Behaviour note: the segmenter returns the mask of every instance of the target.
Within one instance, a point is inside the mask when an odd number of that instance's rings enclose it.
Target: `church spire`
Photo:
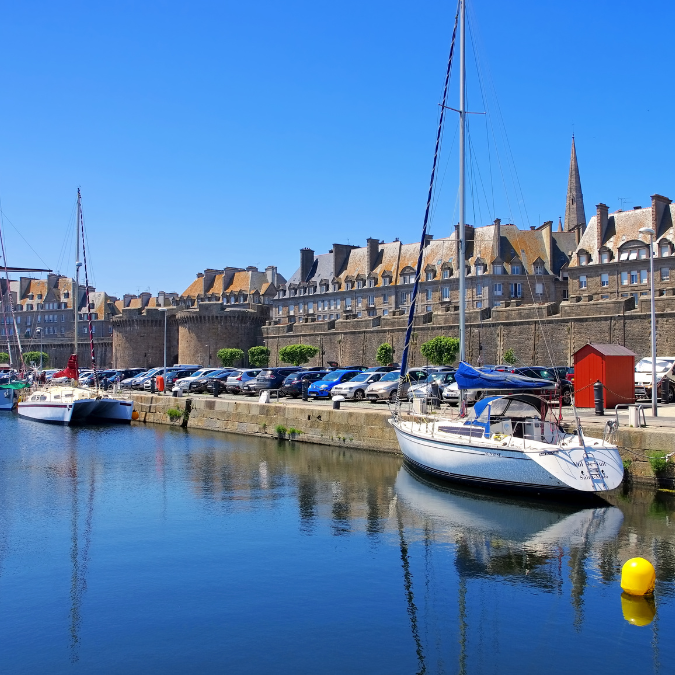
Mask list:
[[[572,139],[571,157],[567,193],[567,198],[565,214],[564,229],[569,231],[577,225],[582,224],[582,232],[586,225],[586,221],[582,191],[577,160],[574,136],[573,134]]]

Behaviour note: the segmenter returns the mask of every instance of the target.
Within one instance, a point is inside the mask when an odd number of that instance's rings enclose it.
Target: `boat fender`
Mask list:
[[[493,435],[493,440],[498,441],[500,441],[505,438],[505,435],[503,434],[497,433]]]

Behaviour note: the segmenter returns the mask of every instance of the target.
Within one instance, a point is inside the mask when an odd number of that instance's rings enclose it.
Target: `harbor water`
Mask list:
[[[0,670],[7,673],[520,673],[670,673],[675,662],[675,493],[641,488],[614,493],[607,500],[585,503],[545,502],[438,485],[408,470],[398,456],[162,426],[71,428],[38,424],[9,413],[0,416]],[[658,574],[654,599],[623,597],[619,583],[623,561],[639,555],[652,561]]]

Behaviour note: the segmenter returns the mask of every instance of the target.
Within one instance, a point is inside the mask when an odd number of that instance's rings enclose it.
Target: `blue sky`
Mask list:
[[[419,237],[432,155],[439,100],[456,3],[434,0],[411,2],[372,0],[257,2],[35,2],[0,4],[0,185],[9,263],[47,266],[72,274],[72,243],[67,241],[77,186],[81,186],[96,288],[115,294],[148,290],[182,291],[203,268],[276,264],[287,277],[295,270],[303,245],[325,253],[334,241],[363,244],[367,236],[412,241]],[[467,220],[484,225],[496,216],[524,227],[563,216],[571,136],[575,132],[588,219],[600,200],[615,208],[647,204],[655,191],[675,199],[672,122],[675,94],[669,32],[675,18],[673,3],[583,2],[550,3],[470,1],[471,30],[476,42],[469,49],[469,105],[490,115],[472,118],[474,177]],[[432,229],[435,236],[447,235],[456,220],[456,117],[448,120],[441,169],[442,184]],[[484,90],[491,80],[494,94],[482,101],[473,54],[477,53]],[[451,105],[456,105],[457,80],[453,80]]]

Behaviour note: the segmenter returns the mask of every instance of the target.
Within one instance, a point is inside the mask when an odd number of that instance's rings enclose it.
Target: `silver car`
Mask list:
[[[227,392],[233,394],[238,394],[242,393],[243,388],[246,383],[256,378],[260,373],[262,369],[258,368],[256,369],[242,369],[233,373],[227,378],[226,387]]]
[[[373,403],[380,401],[386,401],[395,402],[397,395],[400,375],[399,371],[392,371],[385,374],[379,381],[369,385],[365,392],[368,399]],[[410,369],[407,374],[406,378],[401,385],[401,393],[403,398],[406,398],[409,387],[414,384],[424,380],[428,377],[427,371],[422,369]]]
[[[434,389],[437,393],[437,396],[441,396],[444,389],[455,382],[455,378],[454,371],[431,371],[426,381],[417,384],[410,387],[408,394],[408,398],[431,398],[434,394]]]
[[[332,397],[340,395],[347,399],[351,399],[359,401],[364,399],[366,390],[370,384],[377,382],[387,373],[379,372],[364,372],[356,375],[353,379],[334,386],[330,393]]]
[[[452,406],[456,406],[459,404],[460,392],[459,388],[456,382],[454,382],[445,387],[442,396],[443,400]],[[472,404],[481,398],[483,392],[480,390],[465,390],[465,400],[467,404]]]

